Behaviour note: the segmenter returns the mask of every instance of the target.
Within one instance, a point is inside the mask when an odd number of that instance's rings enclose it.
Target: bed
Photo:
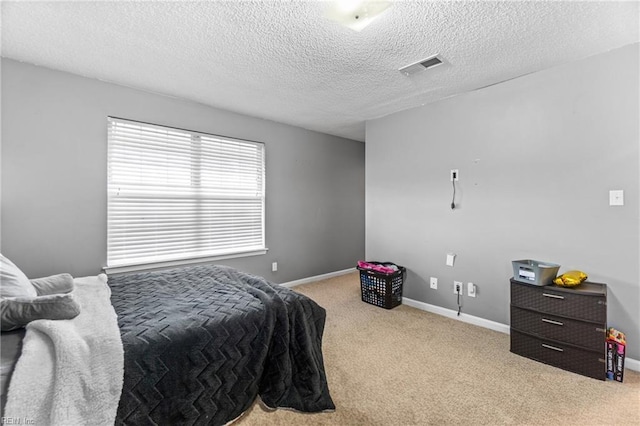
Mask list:
[[[160,271],[109,276],[110,307],[117,315],[117,328],[121,343],[123,376],[119,378],[118,367],[109,368],[114,374],[105,374],[105,402],[119,384],[120,391],[115,404],[102,403],[88,411],[104,410],[113,412],[100,418],[98,422],[128,425],[150,424],[223,425],[239,417],[259,398],[266,407],[291,409],[307,412],[329,411],[335,409],[327,384],[322,351],[322,338],[326,314],[323,308],[305,296],[257,277],[228,267],[205,265]],[[89,358],[104,357],[101,365],[119,357],[119,351],[107,356],[101,348]],[[18,361],[9,389],[9,405],[19,386],[13,384],[23,358]],[[28,325],[23,346],[37,324],[47,320],[37,320]],[[74,320],[49,322],[60,324],[81,320],[87,309],[84,303],[81,314]],[[77,385],[87,395],[92,395],[86,381]],[[109,339],[88,333],[97,345]],[[96,315],[85,316],[86,321],[95,321]],[[93,395],[89,401],[101,400]],[[66,392],[51,392],[56,396]],[[61,405],[50,401],[46,405]],[[75,292],[82,290],[78,285]]]

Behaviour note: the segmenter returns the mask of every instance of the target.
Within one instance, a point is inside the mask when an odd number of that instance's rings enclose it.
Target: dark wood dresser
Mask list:
[[[510,326],[511,352],[541,362],[593,378],[605,380],[606,376],[605,351],[605,339],[607,315],[607,288],[605,284],[585,282],[574,288],[565,288],[553,285],[547,286],[538,286],[522,283],[511,279],[511,322]]]

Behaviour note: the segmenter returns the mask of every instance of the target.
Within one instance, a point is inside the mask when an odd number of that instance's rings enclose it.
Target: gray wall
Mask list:
[[[2,59],[2,96],[1,251],[32,277],[68,271],[76,276],[98,274],[106,261],[106,120],[108,115],[262,142],[266,143],[266,243],[269,250],[267,255],[219,261],[278,282],[285,282],[353,267],[364,255],[364,144],[277,123],[227,112],[195,103],[158,95],[61,72]],[[279,261],[279,272],[271,273],[272,261]]]
[[[405,265],[409,270],[404,296],[448,309],[458,309],[452,287],[454,279],[465,282],[462,312],[508,325],[509,321],[509,279],[512,275],[511,260],[532,259],[561,263],[561,272],[576,268],[587,272],[591,281],[608,283],[608,324],[628,333],[630,344],[628,356],[640,360],[639,186],[639,49],[637,44],[369,122],[366,131],[366,258],[389,260]],[[452,186],[449,177],[450,169],[459,169],[458,208],[451,211]],[[625,206],[609,207],[609,190],[624,189]],[[477,283],[477,298],[466,297],[466,282]],[[454,268],[444,266],[447,252],[458,254]],[[430,276],[439,278],[438,290],[429,289]]]

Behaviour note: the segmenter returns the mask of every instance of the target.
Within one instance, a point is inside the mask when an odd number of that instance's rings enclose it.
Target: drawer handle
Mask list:
[[[560,299],[564,299],[564,297],[562,296],[552,294],[544,293],[543,292],[543,296],[551,298]]]
[[[559,352],[563,352],[563,349],[555,347],[550,345],[544,344],[542,344],[542,348],[543,347],[554,350]]]
[[[541,320],[546,323],[552,324],[554,325],[563,326],[564,324],[562,322],[551,320],[544,318],[541,319]]]

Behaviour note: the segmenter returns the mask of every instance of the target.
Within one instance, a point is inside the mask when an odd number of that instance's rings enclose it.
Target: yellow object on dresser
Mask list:
[[[586,273],[577,270],[573,270],[565,273],[559,276],[553,280],[554,284],[564,287],[573,287],[578,285],[585,281],[588,277]]]

